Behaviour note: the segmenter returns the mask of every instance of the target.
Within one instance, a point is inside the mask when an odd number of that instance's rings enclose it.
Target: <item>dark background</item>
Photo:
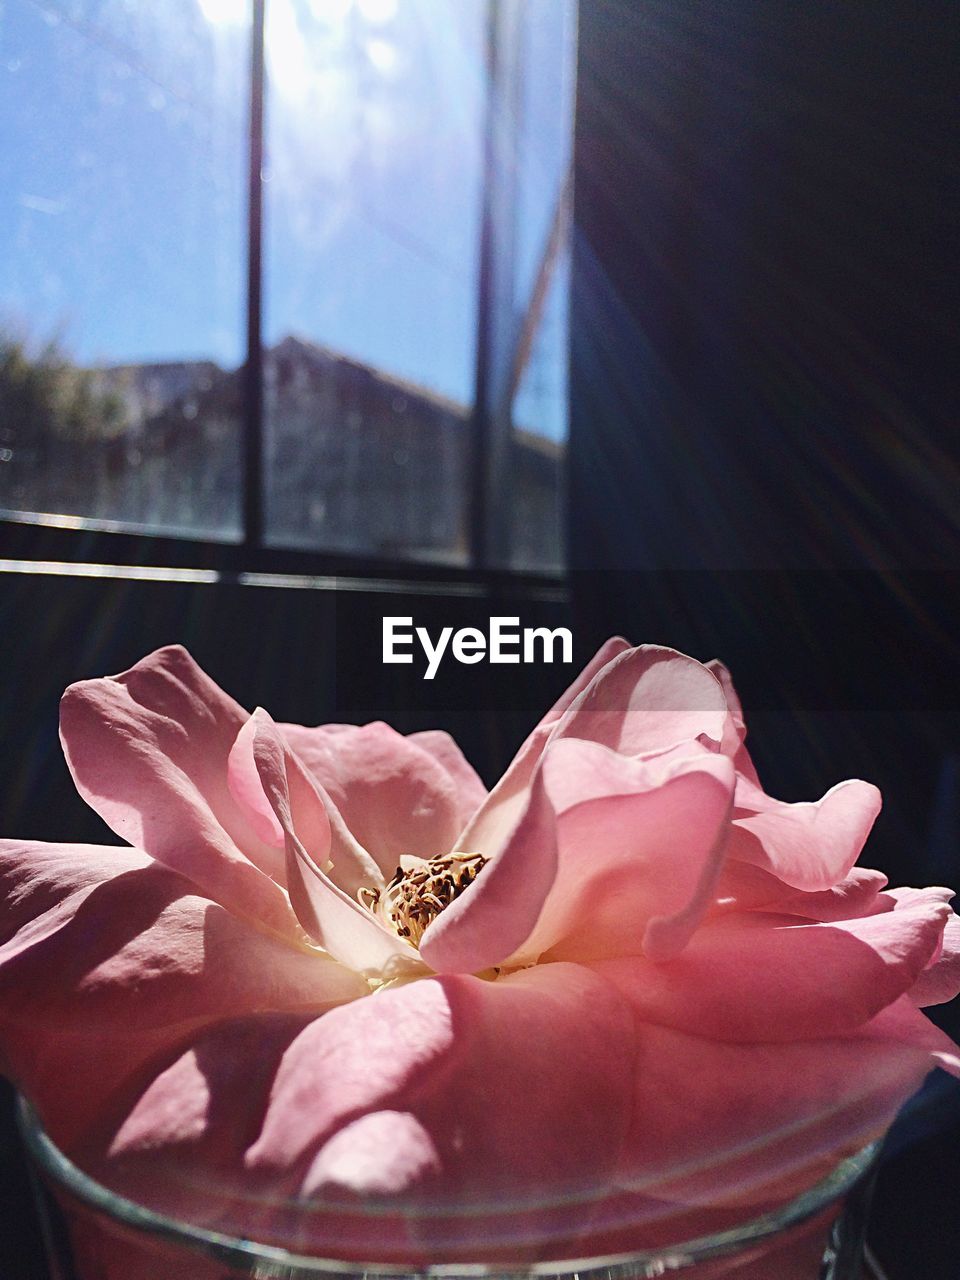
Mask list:
[[[959,9],[954,3],[898,0],[586,0],[581,6],[576,146],[570,540],[574,609],[580,641],[618,631],[728,663],[744,698],[760,775],[770,792],[793,800],[819,795],[841,777],[864,776],[880,785],[886,803],[863,859],[900,883],[960,883],[960,630],[960,465],[958,461],[957,84]],[[881,1178],[871,1235],[892,1280],[960,1276],[960,1108],[957,1089],[946,1085],[925,1116],[905,1120]],[[958,1012],[931,1011],[957,1037]]]
[[[103,827],[73,794],[56,739],[56,698],[71,680],[120,670],[162,642],[180,641],[237,700],[299,722],[384,718],[405,731],[436,725],[451,730],[489,783],[570,673],[562,668],[453,667],[429,687],[416,669],[378,665],[380,616],[410,613],[421,626],[470,625],[492,613],[520,614],[524,624],[573,625],[580,661],[612,631],[727,661],[746,702],[754,756],[768,790],[786,799],[814,798],[842,777],[863,776],[881,785],[886,803],[864,860],[900,883],[960,883],[960,681],[957,664],[960,539],[957,410],[955,66],[960,9],[941,0],[763,0],[581,0],[576,142],[568,602],[503,579],[468,597],[414,587],[405,595],[0,574],[0,634],[4,650],[0,771],[5,833],[49,839],[105,839]],[[879,1186],[871,1238],[892,1280],[948,1280],[960,1274],[960,1102],[946,1085],[899,1130]],[[4,529],[4,555],[118,562],[122,545],[51,531]],[[10,1207],[0,1258],[3,1277],[38,1276],[22,1173],[10,1165],[0,1192]],[[960,1036],[957,1013],[933,1011],[944,1027]],[[158,547],[156,563],[172,563],[172,549]]]

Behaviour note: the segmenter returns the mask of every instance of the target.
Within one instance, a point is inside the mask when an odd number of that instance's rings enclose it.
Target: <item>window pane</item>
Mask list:
[[[555,0],[549,5],[522,5],[522,74],[517,125],[517,190],[514,303],[518,350],[515,356],[512,453],[515,469],[511,565],[516,568],[549,569],[562,565],[563,470],[567,438],[567,377],[570,198],[569,178],[572,150],[576,8],[574,0]]]
[[[467,442],[474,381],[476,298],[485,66],[486,0],[270,0],[268,15],[266,332],[268,377],[268,539],[351,552],[456,560],[466,557]]]
[[[568,425],[567,420],[569,249],[566,245],[554,267],[539,321],[514,403],[512,444],[516,478],[511,547],[513,568],[551,570],[564,564],[564,476]]]
[[[248,18],[246,0],[164,0],[163,5],[133,5],[117,0],[45,0],[0,7],[0,173],[0,241],[6,248],[0,259],[0,506],[9,510],[51,512],[184,532],[237,535],[241,526],[237,367],[242,360]]]

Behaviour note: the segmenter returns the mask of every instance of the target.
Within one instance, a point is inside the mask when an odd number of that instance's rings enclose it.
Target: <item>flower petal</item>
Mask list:
[[[282,735],[330,797],[358,842],[375,858],[383,874],[389,878],[404,853],[426,858],[451,851],[461,825],[462,803],[459,788],[447,768],[421,745],[381,722],[364,725],[308,728],[294,725],[280,725]]]
[[[620,1185],[687,1204],[764,1203],[794,1194],[825,1173],[840,1158],[879,1136],[934,1064],[932,1036],[921,1043],[914,1026],[903,1025],[899,1002],[852,1036],[773,1043],[726,1042],[645,1023],[639,1024],[632,1126],[623,1147]]]
[[[277,1073],[261,1132],[245,1159],[249,1169],[265,1168],[288,1185],[303,1178],[326,1141],[358,1115],[373,1113],[384,1107],[396,1108],[417,1092],[435,1087],[464,1065],[463,1047],[454,1028],[454,1014],[447,986],[434,978],[382,991],[359,1003],[349,1018],[337,1012],[307,1026],[286,1052]]]
[[[549,744],[541,763],[547,792],[557,816],[558,870],[535,929],[510,963],[528,963],[546,951],[552,959],[579,959],[644,952],[650,955],[669,954],[683,947],[712,901],[723,855],[734,784],[733,764],[724,756],[705,752],[632,760],[596,743],[562,738]]]
[[[90,1123],[118,1087],[143,1068],[153,1054],[179,1042],[200,1025],[246,1010],[264,1008],[319,1011],[368,991],[361,978],[323,956],[260,932],[209,899],[197,895],[191,883],[136,850],[0,841],[0,893],[15,904],[16,928],[0,948],[0,1017],[9,1073],[30,1096],[53,1133],[62,1140]]]
[[[703,664],[715,676],[723,690],[727,706],[727,720],[724,727],[721,750],[733,760],[737,771],[755,785],[760,786],[755,768],[745,745],[745,740],[747,731],[742,706],[729,670],[719,659],[713,659]]]
[[[529,805],[530,789],[544,749],[551,736],[552,728],[548,725],[536,728],[525,741],[507,769],[455,842],[452,848],[465,852],[478,852],[488,857],[504,846]]]
[[[306,1024],[279,1017],[235,1018],[205,1032],[153,1082],[133,1094],[124,1114],[76,1154],[81,1163],[110,1185],[166,1213],[189,1213],[190,1220],[332,1256],[415,1259],[541,1250],[556,1236],[568,1237],[590,1221],[596,1193],[606,1193],[632,1097],[633,1020],[613,988],[578,966],[551,965],[487,983],[470,975],[433,978],[386,990]],[[567,1198],[586,1193],[583,1205]]]
[[[298,928],[285,893],[272,877],[282,879],[283,865],[276,850],[259,838],[231,794],[227,782],[228,757],[246,713],[209,679],[180,645],[156,651],[122,675],[76,683],[66,690],[61,703],[61,735],[68,764],[81,795],[120,837],[192,880],[206,895],[282,934],[293,935]]]
[[[323,1147],[308,1170],[302,1185],[302,1192],[309,1196],[334,1186],[361,1195],[390,1195],[432,1178],[441,1171],[441,1161],[430,1135],[417,1118],[408,1112],[381,1110],[361,1116],[336,1133]]]
[[[458,849],[487,853],[501,847],[526,805],[526,793],[547,743],[565,737],[594,741],[624,755],[667,751],[679,744],[703,738],[718,746],[727,714],[723,692],[715,678],[701,664],[673,650],[652,646],[624,650],[616,639],[602,649],[588,669],[596,671],[591,681],[577,681],[556,706],[564,708],[558,719],[545,718],[524,742],[513,761],[456,843]]]
[[[261,1135],[247,1157],[249,1168],[268,1168],[282,1179],[298,1168],[302,1179],[326,1146],[356,1115],[401,1110],[417,1117],[440,1160],[440,1175],[419,1168],[403,1191],[438,1198],[439,1207],[511,1205],[562,1196],[579,1187],[597,1188],[615,1161],[632,1083],[633,1022],[613,988],[578,966],[550,964],[487,983],[471,976],[449,976],[410,984],[334,1012],[308,1027],[288,1053],[277,1076]],[[304,1125],[303,1099],[310,1097],[309,1122]]]
[[[882,892],[887,883],[887,877],[880,872],[855,866],[844,879],[827,889],[808,892],[796,890],[762,868],[743,862],[728,860],[717,887],[717,910],[761,910],[826,922],[853,918],[893,909],[893,905]]]
[[[902,1000],[853,1036],[785,1044],[728,1044],[634,1021],[615,988],[580,966],[554,963],[488,982],[464,975],[429,979],[382,992],[306,1023],[268,1016],[232,1020],[200,1034],[194,1046],[149,1086],[83,1161],[112,1185],[163,1211],[188,1212],[193,1220],[330,1256],[435,1261],[438,1256],[548,1256],[566,1240],[613,1239],[640,1220],[698,1222],[690,1206],[709,1205],[714,1225],[724,1226],[722,1206],[765,1206],[819,1177],[838,1157],[880,1133],[926,1072],[945,1038]]]
[[[613,659],[630,649],[629,643],[618,636],[608,640],[527,737],[505,772],[474,814],[454,844],[454,848],[465,851],[491,852],[501,848],[515,827],[528,803],[528,790],[543,751],[553,732],[570,708]]]
[[[737,782],[736,805],[729,849],[730,860],[739,860],[769,871],[792,888],[815,892],[829,889],[848,876],[881,808],[879,789],[869,783],[855,779],[837,784],[817,802],[786,803],[770,798],[741,775]]]
[[[261,840],[275,848],[284,849],[285,845],[283,831],[264,793],[254,759],[254,743],[257,725],[256,716],[257,708],[240,729],[228,759],[228,782],[232,795]],[[326,844],[330,840],[329,829],[326,834]]]
[[[78,891],[86,890],[126,871],[151,865],[153,860],[140,851],[124,846],[106,846],[74,843],[66,844],[0,838],[0,901],[4,905],[0,920],[0,945],[8,942],[19,930],[58,906],[62,901]]]
[[[591,660],[540,721],[538,727],[556,723],[603,669],[615,658],[631,649],[630,643],[622,637],[616,636],[608,639],[600,648]]]
[[[355,899],[334,883],[322,868],[330,856],[332,839],[330,822],[326,829],[326,842],[322,841],[322,801],[297,760],[289,753],[277,727],[264,710],[255,711],[252,744],[254,763],[265,795],[284,834],[288,885],[291,901],[302,926],[329,954],[350,968],[373,977],[422,967],[412,946],[387,929]],[[313,849],[308,853],[294,828],[293,811],[312,811],[314,836]]]
[[[429,924],[420,942],[420,955],[437,973],[474,973],[497,965],[518,951],[533,929],[555,878],[557,866],[555,815],[538,772],[528,792],[528,803],[502,848],[493,852],[478,878]]]
[[[299,840],[312,858],[348,896],[354,896],[360,887],[383,886],[383,877],[376,863],[356,839],[329,795],[287,746],[283,744],[284,767],[291,782],[289,793],[292,821]],[[272,737],[277,733],[269,713],[258,707],[240,730],[229,757],[230,785],[237,802],[246,813],[250,822],[281,849],[286,849],[284,832],[264,791],[255,756],[255,747],[258,731]]]
[[[883,893],[888,878],[879,871],[854,866],[845,877],[832,887],[816,892],[790,894],[779,901],[773,910],[824,922],[852,919],[888,910]]]
[[[473,767],[468,761],[451,735],[441,730],[426,730],[407,734],[407,741],[426,751],[444,768],[454,784],[457,796],[459,814],[458,829],[459,831],[488,795],[487,789]]]
[[[677,745],[702,738],[720,746],[727,717],[726,699],[718,681],[702,664],[671,649],[649,645],[622,652],[608,663],[582,693],[575,699],[557,725],[556,736],[580,738],[600,743],[626,756],[665,751]]]
[[[138,1202],[196,1224],[215,1223],[242,1235],[253,1234],[256,1224],[255,1197],[265,1191],[244,1168],[245,1152],[258,1135],[272,1086],[284,1053],[314,1018],[303,1014],[259,1013],[225,1019],[210,1027],[201,1028],[147,1080],[133,1083],[123,1102],[71,1152],[93,1175]]]
[[[921,1050],[929,1054],[931,1065],[938,1066],[960,1079],[960,1047],[917,1008],[911,996],[907,995],[888,1007],[858,1033],[864,1037],[902,1045],[913,1050]]]
[[[940,947],[928,966],[918,977],[908,994],[915,1005],[921,1008],[948,1002],[960,994],[960,918],[954,910],[949,909]],[[896,912],[908,909],[919,901],[938,901],[946,903],[954,896],[951,890],[926,889],[922,890],[892,890],[882,896],[893,899]]]
[[[597,970],[615,984],[642,1020],[723,1041],[779,1042],[829,1037],[854,1031],[910,990],[938,950],[950,908],[937,900],[928,900],[905,909],[826,924],[789,923],[789,918],[749,913],[728,916],[699,929],[680,955],[659,964],[628,957],[604,963]]]

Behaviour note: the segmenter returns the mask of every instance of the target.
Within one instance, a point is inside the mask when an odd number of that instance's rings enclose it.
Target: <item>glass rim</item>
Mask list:
[[[325,1276],[330,1280],[357,1280],[369,1276],[384,1280],[400,1280],[414,1275],[439,1280],[516,1280],[520,1277],[581,1280],[636,1280],[639,1267],[656,1267],[638,1274],[652,1276],[678,1271],[772,1240],[789,1229],[803,1225],[856,1186],[873,1167],[883,1141],[879,1138],[838,1162],[829,1173],[783,1205],[721,1230],[648,1249],[567,1259],[517,1262],[436,1263],[368,1262],[292,1252],[282,1247],[196,1225],[140,1204],[112,1190],[79,1168],[48,1136],[27,1097],[17,1093],[16,1121],[29,1156],[41,1171],[82,1204],[103,1213],[121,1225],[183,1247],[253,1277]]]

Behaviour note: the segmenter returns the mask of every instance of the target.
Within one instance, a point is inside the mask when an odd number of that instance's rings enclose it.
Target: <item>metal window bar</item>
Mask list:
[[[477,569],[508,563],[510,534],[510,404],[507,394],[511,358],[514,227],[516,180],[514,160],[519,129],[520,103],[519,52],[521,17],[515,0],[488,0],[486,37],[487,102],[484,127],[479,256],[475,382],[470,459],[471,471],[469,533],[472,565]]]

